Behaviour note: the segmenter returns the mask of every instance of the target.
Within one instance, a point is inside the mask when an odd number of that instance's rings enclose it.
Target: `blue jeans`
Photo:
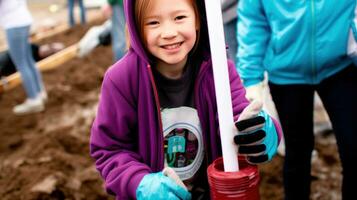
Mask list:
[[[85,24],[86,22],[86,11],[83,2],[83,0],[68,0],[68,6],[69,22],[70,26],[74,26],[75,24],[74,9],[74,5],[75,1],[77,1],[79,5],[80,9],[80,14],[81,24]]]
[[[111,32],[112,40],[112,46],[114,57],[114,62],[115,62],[122,58],[125,53],[126,40],[125,31],[125,19],[123,7],[119,5],[113,5],[112,8],[113,13],[112,14],[112,28]]]
[[[35,98],[38,94],[44,88],[41,75],[36,66],[32,53],[31,47],[28,40],[30,26],[25,26],[23,27],[19,27],[7,29],[6,32],[7,41],[9,48],[9,52],[11,59],[14,63],[21,76],[26,93],[29,98]]]
[[[311,172],[311,155],[314,148],[313,119],[313,113],[314,91],[317,91],[331,120],[336,139],[343,170],[342,195],[343,200],[352,199],[355,194],[355,183],[357,179],[357,166],[356,162],[357,158],[357,128],[356,124],[357,104],[357,68],[351,65],[334,75],[324,80],[319,85],[278,85],[269,83],[271,93],[279,115],[285,138],[286,152],[283,174],[284,178],[285,200],[308,200],[310,194]]]
[[[237,37],[237,18],[233,20],[224,25],[225,38],[226,42],[228,45],[228,58],[234,61],[235,64],[237,64],[237,50],[238,46]]]

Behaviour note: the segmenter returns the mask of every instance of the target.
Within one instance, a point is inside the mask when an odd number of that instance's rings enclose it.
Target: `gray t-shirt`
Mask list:
[[[178,79],[169,79],[153,68],[153,72],[158,92],[161,109],[161,115],[163,127],[164,139],[165,165],[166,166],[173,168],[180,178],[186,185],[191,192],[199,187],[204,192],[201,188],[205,183],[202,184],[202,177],[205,177],[206,164],[204,158],[204,146],[202,132],[198,115],[194,102],[194,90],[195,80],[198,69],[196,65],[188,63],[185,67],[182,76]]]
[[[196,75],[196,71],[194,65],[187,64],[184,69],[182,76],[178,79],[171,79],[164,76],[154,68],[153,73],[155,80],[159,96],[160,105],[162,109],[167,108],[174,108],[182,106],[194,107],[194,80]]]

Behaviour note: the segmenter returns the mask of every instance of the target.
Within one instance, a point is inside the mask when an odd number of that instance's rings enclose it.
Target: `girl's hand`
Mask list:
[[[247,161],[254,164],[263,163],[271,160],[274,155],[276,154],[278,145],[278,134],[276,130],[273,122],[269,115],[262,111],[262,103],[258,101],[254,101],[244,109],[236,123],[235,123],[238,130],[238,134],[234,137],[234,141],[238,146],[238,153],[242,154],[247,156]]]
[[[186,186],[184,184],[176,173],[173,169],[169,167],[165,167],[162,172],[163,172],[164,175],[170,178],[175,181],[175,182],[186,190],[187,190]]]
[[[142,199],[149,200],[185,200],[190,200],[191,198],[191,194],[185,189],[181,186],[175,183],[175,181],[168,177],[163,174],[163,172],[159,172],[157,173],[152,173],[144,176],[144,177],[140,183],[136,191],[136,196],[138,200]]]

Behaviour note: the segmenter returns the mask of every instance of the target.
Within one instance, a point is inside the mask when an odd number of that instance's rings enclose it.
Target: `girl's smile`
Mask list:
[[[160,46],[163,48],[167,50],[178,50],[180,46],[181,46],[183,42],[178,42],[176,43],[164,45]]]

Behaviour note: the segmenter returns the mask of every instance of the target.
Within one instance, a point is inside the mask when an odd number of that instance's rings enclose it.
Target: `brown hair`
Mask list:
[[[144,44],[145,38],[145,37],[143,29],[144,29],[144,17],[147,13],[152,5],[152,0],[135,0],[135,8],[134,12],[135,18],[135,22],[137,30],[140,36],[141,42],[142,40]],[[197,48],[200,36],[200,23],[201,25],[200,17],[196,0],[190,0],[192,4],[194,10],[196,22],[197,32],[197,36],[196,40],[193,50],[194,52],[196,48]]]

